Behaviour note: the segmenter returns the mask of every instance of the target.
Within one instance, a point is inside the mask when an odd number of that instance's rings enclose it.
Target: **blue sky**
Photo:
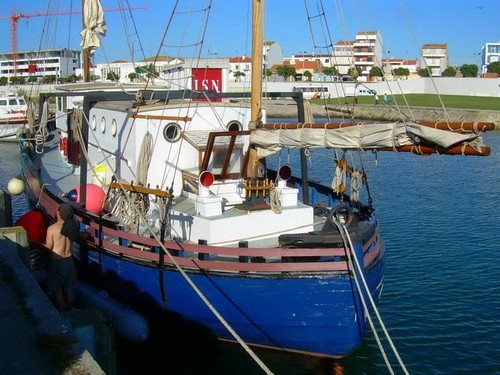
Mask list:
[[[500,42],[500,28],[499,24],[500,0],[323,0],[332,42],[345,39],[354,39],[356,32],[364,30],[379,30],[382,34],[385,52],[384,57],[418,58],[420,46],[425,43],[447,43],[451,64],[458,65],[469,63],[479,64],[479,53],[485,42]],[[252,54],[248,31],[251,15],[251,7],[248,0],[214,0],[204,41],[203,56],[222,57]],[[303,0],[266,0],[265,39],[279,42],[286,56],[303,53],[325,52],[313,47]],[[18,50],[37,50],[41,48],[79,48],[80,19],[78,15],[62,15],[55,17],[31,17],[18,20]],[[128,0],[131,6],[149,6],[146,10],[133,11],[145,56],[155,55],[173,4],[174,0]],[[28,14],[76,10],[80,7],[80,0],[1,0],[0,5],[0,17],[8,17],[14,12]],[[130,59],[120,12],[110,12],[105,15],[109,30],[103,42],[105,50],[96,52],[96,60],[100,62],[121,59]],[[182,34],[184,44],[188,38],[184,35],[200,32],[200,25],[186,28],[187,23],[179,25],[174,24],[166,38],[170,44],[176,44]],[[10,34],[9,19],[0,19],[0,51],[10,52]],[[102,0],[104,8],[118,8],[118,0]],[[205,4],[208,0],[180,0],[184,7],[187,3]],[[318,44],[328,44],[328,39],[315,35]],[[308,0],[308,4],[316,5],[320,0]],[[130,39],[136,50],[138,44],[132,36]],[[340,3],[342,7],[341,13],[335,6]],[[177,49],[179,55],[190,55]],[[177,38],[174,42],[168,35],[173,35]],[[401,3],[406,11],[401,11]]]

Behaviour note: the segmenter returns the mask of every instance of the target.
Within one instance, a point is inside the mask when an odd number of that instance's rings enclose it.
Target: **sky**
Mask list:
[[[322,4],[325,13],[326,27],[321,28],[317,16],[311,24],[307,21],[304,0],[265,0],[265,18],[264,39],[276,41],[283,47],[284,57],[306,53],[325,53],[325,49],[314,47],[310,30],[314,30],[315,44],[325,46],[340,40],[354,40],[356,32],[380,30],[383,40],[384,58],[420,58],[420,47],[426,43],[447,43],[450,65],[479,64],[481,48],[486,42],[500,42],[500,0],[308,0],[310,17],[318,14],[317,8]],[[207,12],[189,13],[171,21],[170,16],[175,0],[101,0],[105,9],[116,9],[123,3],[139,8],[147,5],[147,9],[135,9],[133,19],[138,31],[124,31],[122,13],[118,11],[106,11],[107,34],[103,41],[103,48],[96,51],[94,59],[99,62],[131,59],[128,45],[133,45],[134,56],[154,56],[157,52],[167,24],[171,23],[161,50],[163,54],[191,57],[194,52],[176,47],[180,44],[195,43],[203,38],[202,57],[231,57],[241,55],[251,56],[251,45],[249,31],[251,9],[250,0],[213,0],[206,29],[201,24]],[[10,52],[10,16],[15,12],[31,16],[19,19],[17,30],[18,40],[18,51],[58,48],[80,49],[80,15],[33,16],[37,14],[68,12],[81,10],[80,0],[0,0],[0,33],[5,36],[0,39],[0,52]],[[202,8],[209,0],[180,0],[182,8]],[[128,24],[132,24],[130,17],[125,17]]]

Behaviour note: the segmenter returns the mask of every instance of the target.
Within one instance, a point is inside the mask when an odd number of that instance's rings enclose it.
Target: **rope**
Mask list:
[[[274,213],[280,214],[282,213],[282,209],[281,202],[279,198],[279,191],[273,186],[270,191],[269,193],[270,201],[271,208]]]
[[[41,155],[43,152],[43,148],[47,135],[46,127],[48,115],[48,103],[46,100],[43,104],[42,118],[41,118],[35,134],[35,150],[37,154]]]
[[[351,186],[351,193],[350,197],[351,201],[356,202],[360,201],[359,200],[359,193],[360,189],[363,184],[363,176],[361,172],[357,170],[354,170],[351,174],[351,178],[350,182]]]
[[[153,152],[153,136],[147,131],[143,139],[138,157],[137,164],[137,184],[145,186],[147,182],[147,176]]]
[[[409,373],[400,356],[387,330],[380,314],[371,294],[362,270],[361,266],[354,252],[354,247],[350,236],[346,227],[342,225],[342,228],[348,240],[350,248],[353,252],[354,256],[355,265],[357,269],[365,291],[367,292],[367,295],[376,316],[385,336],[404,373],[408,375]],[[362,293],[359,293],[367,316],[373,329],[372,320],[368,312],[364,298]],[[383,354],[385,360],[391,373],[393,373],[392,369],[386,358],[384,349],[379,344],[379,348]],[[356,277],[355,277],[356,284],[359,290],[358,282]],[[374,333],[377,339],[378,335],[374,329]],[[376,342],[380,343],[379,338]]]

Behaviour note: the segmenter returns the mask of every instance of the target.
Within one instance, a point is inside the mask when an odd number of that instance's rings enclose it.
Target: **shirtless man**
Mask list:
[[[72,286],[74,278],[74,270],[72,241],[66,236],[60,233],[66,221],[73,220],[73,214],[72,207],[66,203],[62,203],[58,208],[56,215],[56,222],[48,227],[45,246],[51,251],[51,258],[48,271],[47,280],[47,290],[53,294],[54,302],[57,309],[61,312],[66,309],[70,311],[73,307],[74,297]]]

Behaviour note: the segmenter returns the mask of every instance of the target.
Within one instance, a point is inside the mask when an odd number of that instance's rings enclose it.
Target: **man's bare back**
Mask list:
[[[46,244],[44,245],[49,249],[51,249],[55,258],[59,257],[63,258],[67,258],[72,256],[72,245],[71,240],[67,237],[61,234],[62,224],[63,226],[63,221],[58,218],[58,221],[50,226],[47,230]]]

